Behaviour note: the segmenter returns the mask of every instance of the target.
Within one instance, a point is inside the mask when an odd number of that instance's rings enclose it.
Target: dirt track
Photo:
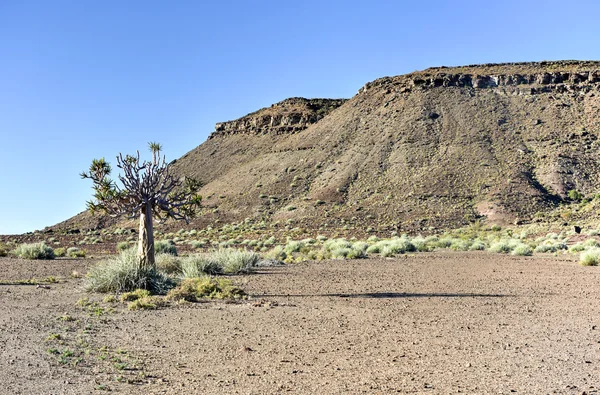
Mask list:
[[[237,304],[214,302],[135,313],[121,308],[97,316],[74,304],[87,294],[77,288],[83,280],[71,278],[45,289],[29,285],[0,285],[0,393],[13,394],[79,394],[109,390],[125,393],[231,393],[252,394],[275,393],[514,393],[600,393],[600,268],[582,267],[567,259],[510,257],[485,253],[434,253],[391,259],[316,262],[270,269],[236,279],[253,297],[249,301]],[[3,282],[51,275],[67,277],[73,269],[82,270],[82,261],[34,262],[0,259],[0,278]],[[47,350],[68,347],[81,355],[81,362],[62,361]],[[62,342],[47,339],[50,334],[61,334]],[[91,299],[102,300],[102,296],[92,294]]]

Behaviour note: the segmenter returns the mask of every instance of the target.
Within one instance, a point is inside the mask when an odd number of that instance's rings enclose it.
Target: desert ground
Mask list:
[[[79,277],[95,260],[59,259],[52,261],[29,261],[0,257],[0,394],[76,394],[112,392],[134,394],[261,394],[274,393],[325,394],[452,393],[485,394],[523,393],[528,394],[600,394],[600,268],[579,266],[573,257],[552,256],[518,257],[482,252],[437,252],[409,255],[391,259],[331,260],[264,268],[252,274],[232,277],[251,297],[239,302],[209,301],[205,303],[174,305],[155,310],[128,311],[122,304],[103,302],[105,295],[85,293],[82,288],[83,279]]]

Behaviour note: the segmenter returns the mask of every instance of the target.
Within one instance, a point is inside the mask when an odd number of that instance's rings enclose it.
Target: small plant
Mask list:
[[[122,294],[120,298],[121,302],[128,302],[137,300],[143,298],[150,297],[151,295],[149,291],[145,289],[136,289],[136,290],[128,292]]]
[[[526,244],[517,244],[512,251],[512,255],[521,256],[529,256],[533,255],[533,251],[531,247]]]
[[[588,250],[581,253],[580,258],[580,264],[584,266],[596,266],[599,264],[600,260],[600,248],[592,248]]]
[[[181,259],[176,256],[169,254],[164,253],[160,253],[155,256],[155,260],[156,264],[158,270],[167,274],[176,274],[181,273]]]
[[[118,252],[121,252],[128,249],[132,247],[132,246],[129,242],[125,241],[124,241],[117,243],[116,248]]]
[[[9,251],[8,245],[7,247],[6,244],[0,242],[0,257],[4,257],[8,255]]]
[[[192,255],[181,260],[181,273],[184,278],[197,278],[206,275],[214,275],[223,274],[223,268],[221,264],[207,255]]]
[[[113,304],[117,302],[118,300],[115,295],[107,295],[103,300],[104,303],[108,303]]]
[[[60,247],[61,248],[57,248],[54,250],[55,256],[56,257],[62,257],[66,256],[67,252],[68,251],[64,248]]]
[[[280,260],[284,260],[287,258],[287,254],[283,246],[277,245],[279,246],[276,246],[272,249],[268,251],[263,254],[265,258],[269,259]]]
[[[148,296],[139,298],[131,302],[127,305],[128,310],[152,310],[157,308],[164,304],[161,298],[154,296]]]
[[[158,240],[160,241],[156,241],[154,245],[155,249],[155,254],[168,254],[172,255],[177,256],[177,249],[175,243],[171,240]]]
[[[27,259],[54,259],[55,257],[54,250],[50,247],[46,245],[42,242],[38,243],[22,244],[17,247],[12,253],[20,258]]]
[[[102,262],[90,268],[87,275],[87,280],[85,286],[88,291],[109,293],[129,291],[137,289],[147,289],[158,294],[164,293],[173,286],[173,282],[165,276],[151,267],[145,266],[141,267],[138,263],[136,252],[133,248],[121,252],[118,256]]]
[[[210,254],[210,258],[219,263],[223,269],[223,273],[228,274],[246,273],[252,270],[257,264],[260,259],[260,256],[254,252],[250,251],[227,248],[228,249],[219,249]]]
[[[166,299],[177,301],[184,300],[190,302],[197,302],[205,298],[214,299],[242,299],[245,295],[244,291],[238,287],[234,286],[230,280],[224,279],[217,279],[209,277],[184,279],[179,286],[173,289],[167,294]]]
[[[504,253],[506,254],[511,252],[512,251],[512,247],[508,241],[504,240],[500,240],[491,244],[489,248],[489,251],[496,253]]]
[[[80,249],[76,247],[71,247],[67,249],[66,254],[68,256],[74,258],[83,258],[87,255],[86,254],[85,250]]]
[[[569,190],[567,194],[568,198],[573,201],[579,201],[583,199],[584,197],[584,195],[580,192],[576,190]]]

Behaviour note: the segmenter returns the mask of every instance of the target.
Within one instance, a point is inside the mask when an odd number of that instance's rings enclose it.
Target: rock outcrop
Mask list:
[[[441,87],[452,87],[486,89],[492,89],[496,88],[498,92],[513,94],[532,94],[556,92],[587,92],[600,89],[600,62],[589,62],[563,61],[561,62],[515,63],[472,66],[467,66],[449,69],[445,68],[433,68],[423,71],[395,77],[385,77],[366,84],[358,93],[364,93],[376,87],[384,87],[391,90],[406,93],[417,90]],[[504,90],[500,88],[509,88]]]
[[[274,104],[270,107],[261,109],[236,120],[216,124],[215,131],[208,137],[211,139],[220,136],[224,136],[234,134],[248,134],[253,135],[270,134],[274,135],[296,133],[305,129],[310,125],[316,123],[331,112],[346,102],[346,99],[318,99],[290,98]]]

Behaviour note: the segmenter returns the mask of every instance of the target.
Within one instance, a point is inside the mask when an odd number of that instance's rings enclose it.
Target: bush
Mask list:
[[[512,255],[523,256],[529,256],[533,255],[533,251],[531,247],[526,244],[520,244],[516,245],[512,252]]]
[[[575,201],[580,201],[584,196],[582,193],[576,190],[569,190],[567,195],[570,200]]]
[[[125,241],[121,241],[123,242],[119,242],[116,246],[117,252],[120,252],[128,249],[132,247],[132,246],[129,242]]]
[[[202,277],[206,275],[215,275],[223,273],[223,268],[221,264],[215,260],[207,256],[199,255],[192,255],[181,260],[181,273],[184,278],[195,278]]]
[[[575,253],[577,252],[581,252],[586,250],[586,246],[585,244],[580,242],[581,243],[577,243],[569,248],[569,252]]]
[[[470,251],[480,251],[485,250],[486,246],[483,242],[479,240],[475,240],[471,245],[469,248]]]
[[[453,239],[450,248],[455,251],[468,251],[470,246],[470,243],[464,240],[460,239]]]
[[[245,294],[243,290],[238,287],[232,285],[231,281],[224,279],[218,279],[207,277],[196,278],[184,279],[177,287],[173,289],[167,294],[166,299],[178,301],[183,300],[190,302],[197,302],[204,298],[229,299],[239,299],[243,298]]]
[[[54,250],[55,256],[56,257],[62,257],[66,256],[67,252],[68,251],[64,248],[60,247],[61,248],[57,248]]]
[[[207,244],[203,241],[195,240],[191,242],[191,246],[195,249],[204,248],[206,245]]]
[[[345,259],[352,251],[352,249],[345,247],[340,247],[330,251],[332,260],[333,259]]]
[[[13,252],[17,257],[25,259],[54,259],[55,257],[54,250],[50,247],[46,245],[42,242],[38,243],[22,244],[17,247]]]
[[[580,258],[580,264],[584,266],[597,266],[600,261],[600,248],[593,248],[591,249],[581,253]]]
[[[154,293],[163,294],[174,285],[172,281],[159,272],[151,268],[139,268],[137,261],[137,252],[133,249],[129,249],[122,252],[117,256],[105,261],[99,263],[88,271],[85,287],[87,291],[109,293],[131,291],[137,289],[146,289]]]
[[[87,255],[86,254],[85,250],[82,250],[76,247],[71,247],[66,250],[66,255],[73,258],[83,258]]]
[[[169,274],[177,274],[181,273],[181,260],[177,257],[170,254],[160,253],[155,256],[156,266],[158,270],[164,273]]]
[[[245,250],[231,249],[219,249],[210,254],[210,259],[214,260],[222,267],[225,274],[233,274],[249,272],[256,266],[260,259],[260,256],[254,252]]]
[[[128,302],[151,296],[150,292],[148,290],[144,289],[136,289],[136,290],[128,292],[123,293],[120,297],[120,301],[123,302]]]
[[[154,296],[148,296],[146,297],[140,298],[128,303],[128,310],[151,310],[155,309],[165,303],[163,301],[161,298]]]
[[[600,247],[600,243],[598,243],[598,241],[594,239],[586,239],[583,244],[588,247]]]
[[[174,256],[177,256],[177,250],[174,242],[170,240],[159,240],[154,243],[155,254],[162,254],[160,253],[170,254]]]
[[[264,255],[265,258],[270,259],[280,260],[284,260],[287,258],[287,254],[285,251],[283,246],[278,245],[269,251],[267,251]]]
[[[509,253],[512,251],[512,247],[508,241],[504,240],[500,240],[491,244],[489,248],[489,251],[496,253]]]

